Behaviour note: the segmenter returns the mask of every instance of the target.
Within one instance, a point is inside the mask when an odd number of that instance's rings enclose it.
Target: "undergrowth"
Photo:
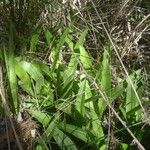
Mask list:
[[[0,29],[0,34],[1,38],[0,42],[0,93],[1,97],[0,106],[1,118],[5,118],[6,129],[8,133],[6,140],[11,135],[16,143],[19,149],[35,149],[39,150],[60,149],[65,150],[88,149],[95,150],[116,149],[120,150],[137,149],[148,149],[150,146],[148,141],[150,136],[149,126],[150,122],[149,111],[149,55],[149,19],[150,15],[149,11],[150,3],[145,1],[96,1],[65,1],[61,2],[57,1],[10,1],[5,0],[0,3],[0,14],[1,18]],[[5,144],[8,150],[11,144],[11,139]],[[5,140],[0,140],[0,147],[3,145]],[[11,129],[6,125],[10,123]],[[8,134],[12,130],[14,134]]]

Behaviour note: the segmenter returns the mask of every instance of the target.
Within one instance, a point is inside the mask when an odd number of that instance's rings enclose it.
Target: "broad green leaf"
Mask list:
[[[45,127],[47,127],[48,126],[50,122],[52,117],[49,115],[43,112],[36,110],[31,109],[27,110],[31,116],[37,120]]]
[[[69,30],[71,29],[67,28],[66,28],[64,32],[61,36],[56,47],[56,49],[53,49],[52,53],[53,59],[54,60],[52,64],[52,69],[53,71],[56,67],[58,60],[59,62],[59,57],[61,48],[65,42],[66,36],[69,34]]]
[[[31,77],[36,83],[36,92],[39,93],[41,88],[42,88],[42,87],[44,83],[44,78],[42,74],[40,69],[33,64],[25,61],[21,61],[20,64],[24,69]]]
[[[32,63],[33,65],[44,73],[46,74],[44,75],[51,76],[51,73],[50,68],[47,64],[41,63]]]
[[[63,101],[58,104],[54,106],[59,110],[62,111],[67,114],[71,116],[72,117],[74,117],[70,115],[72,115],[71,110],[72,108],[70,99],[65,100],[67,99],[59,99],[59,101]]]
[[[101,97],[98,95],[94,96],[93,96],[85,100],[85,103],[92,102],[98,101],[97,100]]]
[[[49,138],[50,140],[54,135],[53,134],[55,130],[57,127],[56,128],[57,124],[57,119],[58,121],[57,114],[56,117],[53,117],[50,122],[47,128],[42,136],[43,139]]]
[[[82,46],[82,48],[85,40],[85,38],[88,32],[88,30],[84,30],[86,31],[82,32],[76,44],[75,45],[74,50],[79,49],[80,46]]]
[[[53,135],[55,128],[57,128],[58,124],[58,119],[59,121],[61,114],[60,116],[60,112],[55,113],[53,116],[52,116],[47,128],[42,136],[44,137],[42,138],[46,138],[46,137],[51,139]]]
[[[53,137],[60,148],[62,150],[67,150],[65,149],[70,150],[77,150],[77,148],[73,141],[64,133],[60,130],[57,128],[55,128],[53,135]]]
[[[127,119],[127,114],[125,110],[121,105],[119,108],[122,114],[125,119],[126,121]]]
[[[24,90],[32,95],[34,95],[33,92],[32,88],[32,84],[29,76],[22,66],[21,66],[19,61],[15,61],[15,70],[16,74],[19,78],[20,79],[19,84],[22,88]]]
[[[67,68],[64,73],[64,81],[68,79],[67,78],[75,74],[75,73],[77,69],[78,60],[78,56],[76,54],[72,54],[70,61]]]
[[[76,100],[76,105],[75,103],[76,107],[76,108],[83,117],[85,113],[85,95],[86,85],[88,81],[85,79],[79,83],[79,89]]]
[[[106,94],[108,97],[108,99],[109,97],[112,103],[114,99],[115,100],[117,97],[121,96],[121,95],[126,89],[127,85],[126,81],[124,81],[120,83],[115,87],[110,90],[111,91],[106,92]]]
[[[141,103],[143,103],[143,99],[142,99],[144,91],[143,85],[141,81],[141,71],[140,71],[136,73],[136,76],[137,80],[136,81],[137,87],[136,91],[137,89],[137,93],[141,101]],[[141,121],[142,117],[142,110],[140,105],[140,109],[138,109],[135,113],[137,123],[139,121]],[[136,96],[136,99],[137,103],[135,108],[139,106],[139,103]]]
[[[119,95],[120,97],[121,95],[126,89],[127,85],[126,81],[124,81],[120,83],[115,87],[110,90],[112,91],[106,92],[106,94],[112,103],[117,97],[118,99]],[[100,98],[102,98],[98,95],[94,96],[85,100],[87,101],[85,102],[96,101]]]
[[[69,124],[65,124],[65,127],[63,123],[59,123],[59,126],[58,127],[62,130],[66,132],[71,134],[77,138],[85,142],[88,142],[88,139],[87,134],[85,130],[77,126]]]
[[[36,51],[36,47],[39,41],[39,37],[41,30],[37,29],[33,34],[31,38],[30,47],[30,51],[34,51],[32,52]]]
[[[101,85],[102,71],[102,63],[99,59],[98,61],[95,65],[94,63],[93,72],[96,74],[93,75],[97,84],[100,85]]]
[[[46,30],[45,33],[46,40],[49,46],[50,46],[50,45],[52,41],[53,36],[49,30]]]
[[[58,112],[54,115],[56,116],[51,117],[51,118],[48,123],[48,126],[41,137],[43,141],[43,138],[45,141],[49,140],[47,141],[51,140],[52,136],[54,139],[55,133],[55,129],[57,129],[58,123],[58,121],[60,117],[60,113]]]
[[[18,99],[18,91],[17,80],[15,70],[15,65],[14,50],[13,34],[13,30],[14,28],[11,22],[10,24],[10,28],[9,43],[9,47],[8,49],[4,49],[4,56],[7,72],[9,83],[11,96],[12,98],[12,100],[10,99],[9,98],[10,102],[11,105],[10,105],[13,112],[18,112],[19,108]]]
[[[74,44],[69,36],[67,37],[66,37],[65,41],[68,45],[72,52],[74,51]]]
[[[129,79],[127,79],[128,87],[127,85],[126,100],[126,113],[132,112],[132,114],[134,109],[134,111],[137,109],[135,109],[138,105],[139,107],[139,103],[136,96],[132,86]],[[134,87],[140,99],[142,96],[142,84],[140,82],[140,71],[138,71],[134,73],[131,77],[131,79],[134,85]],[[140,118],[141,120],[141,116],[142,114],[141,109],[138,109],[135,113],[127,117],[130,118],[131,122],[132,121],[134,120],[132,119],[135,115],[136,117],[137,122]]]
[[[83,46],[79,46],[80,54],[80,59],[82,64],[87,71],[90,70],[91,70],[92,64],[91,58],[87,52],[86,51],[84,47]]]
[[[124,81],[120,83],[115,87],[110,90],[112,91],[106,92],[106,94],[108,97],[110,101],[111,104],[115,99],[122,95],[125,90],[126,90],[126,85],[127,87],[126,81]],[[105,104],[104,102],[103,106],[99,106],[100,110],[100,112],[98,108],[97,109],[97,105],[96,101],[99,100],[103,101],[104,100],[100,97],[102,96],[96,95],[97,96],[92,96],[92,97],[85,100],[85,103],[89,102],[93,102],[94,106],[94,109],[97,114],[99,114],[101,111],[101,115],[100,113],[99,118],[100,120],[103,114],[102,112],[104,112],[107,106],[106,102]]]
[[[56,73],[52,71],[51,70],[49,66],[45,64],[41,63],[37,63],[35,64],[34,62],[34,65],[37,69],[38,67],[38,71],[39,69],[43,75],[44,76],[46,76],[50,78],[50,81],[52,81],[51,84],[52,82],[56,83]]]
[[[37,145],[36,148],[36,150],[45,150],[41,145]]]
[[[72,95],[73,89],[74,81],[73,77],[74,79],[74,75],[72,75],[69,77],[64,81],[63,90],[62,98],[65,98],[66,96],[66,98]]]
[[[101,88],[103,92],[107,93],[111,92],[111,77],[110,62],[110,52],[111,48],[110,45],[108,45],[104,47],[103,59],[102,63],[102,67],[101,80]],[[106,103],[101,97],[98,102],[99,112],[100,110],[100,114],[102,117],[103,111],[104,111],[106,106]]]
[[[71,95],[73,90],[72,91],[73,87],[72,89],[74,83],[75,77],[75,73],[77,69],[77,65],[78,61],[77,63],[77,58],[75,54],[73,54],[67,68],[64,72],[63,79],[63,92],[64,90],[62,97],[63,98],[67,96]]]
[[[126,97],[126,112],[128,112],[132,110],[136,105],[136,101],[135,94],[129,81],[128,83]]]
[[[57,109],[63,112],[68,115],[73,119],[74,119],[79,126],[82,126],[82,123],[86,122],[86,118],[81,115],[72,105],[73,103],[74,105],[75,96],[74,98],[70,98],[69,100],[69,97],[67,101],[66,99],[61,101],[64,101],[62,102],[57,105],[55,105]],[[59,100],[61,100],[60,98]]]
[[[100,140],[103,136],[104,137],[103,129],[101,125],[101,119],[100,121],[99,117],[93,109],[89,110],[91,111],[91,116],[92,120],[91,118],[92,129],[94,132],[96,138]]]
[[[49,150],[49,149],[42,145],[37,145],[35,149],[38,150]]]
[[[39,70],[36,66],[35,68],[34,64],[24,61],[21,61],[20,64],[24,69],[35,81],[40,81],[41,79],[43,83],[44,81],[44,79],[42,73],[41,75],[41,70]]]
[[[91,88],[88,81],[86,81],[85,92],[85,100],[89,99],[89,98],[93,97]],[[91,101],[88,102],[84,104],[85,106],[85,107],[89,108],[93,108],[93,102],[89,102]]]
[[[129,148],[128,144],[122,143],[120,143],[120,150],[127,150]]]
[[[131,116],[135,114],[135,113],[141,109],[141,106],[139,105],[135,107],[125,114],[128,116]]]
[[[105,46],[107,47],[104,47],[103,59],[102,64],[102,68],[101,83],[101,89],[105,92],[109,91],[111,88],[111,77],[110,62],[110,52],[111,48],[109,46]]]
[[[107,149],[107,145],[103,144],[105,145],[103,145],[98,149],[101,150],[106,150]]]

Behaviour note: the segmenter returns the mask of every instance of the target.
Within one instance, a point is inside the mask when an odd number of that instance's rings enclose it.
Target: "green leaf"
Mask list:
[[[74,51],[74,44],[69,36],[67,37],[66,37],[65,41],[68,45],[72,52]]]
[[[107,97],[109,98],[111,104],[112,102],[117,98],[122,95],[124,91],[125,91],[127,86],[126,81],[122,81],[124,82],[119,83],[117,86],[110,90],[111,91],[106,92]],[[93,102],[94,106],[95,113],[96,111],[98,116],[99,114],[99,118],[100,120],[102,116],[104,111],[105,111],[105,110],[107,106],[106,102],[105,104],[104,102],[103,106],[99,106],[99,107],[98,109],[96,105],[97,105],[96,101],[99,100],[99,101],[103,101],[104,100],[100,97],[102,96],[97,95],[95,96],[93,96],[85,100],[85,103],[89,102]],[[100,108],[100,112],[99,110]]]
[[[64,82],[63,87],[63,91],[62,98],[65,98],[66,96],[66,98],[72,95],[73,89],[74,81],[73,77],[74,79],[74,75],[69,76],[71,77],[66,78],[66,80]]]
[[[121,105],[119,108],[122,114],[125,119],[126,121],[127,119],[127,114],[125,110]]]
[[[139,105],[139,103],[132,86],[130,81],[127,77],[127,83],[128,83],[126,95],[126,113],[130,114],[131,115],[128,115],[128,119],[129,117],[130,121],[134,121],[133,119],[134,115],[136,117],[136,121],[142,120],[141,119],[142,113],[141,109],[136,109]],[[140,99],[142,96],[143,90],[142,85],[140,81],[140,71],[135,72],[131,77],[130,77],[134,85],[134,87]],[[134,110],[135,112],[133,115]]]
[[[111,48],[109,46],[105,46],[107,47],[104,47],[103,59],[102,64],[102,68],[101,83],[101,89],[105,92],[109,91],[111,88],[111,77],[110,62],[110,52]]]
[[[72,94],[73,90],[74,80],[75,82],[75,76],[77,68],[77,62],[78,64],[77,59],[77,58],[75,54],[73,54],[70,61],[68,66],[66,70],[64,71],[63,78],[63,93],[62,98],[63,98]]]
[[[53,134],[58,125],[58,121],[60,117],[60,113],[58,111],[56,114],[55,112],[55,116],[54,114],[52,118],[51,116],[51,119],[49,123],[48,122],[48,127],[47,128],[43,134],[42,137],[44,139],[48,139],[46,138],[51,139],[53,136]]]
[[[87,28],[84,32],[82,32],[76,44],[75,45],[74,50],[79,49],[80,46],[82,46],[82,48],[85,40],[85,38],[88,32]]]
[[[32,95],[34,95],[33,92],[32,88],[32,84],[29,76],[22,66],[21,65],[19,61],[15,61],[15,70],[16,74],[19,78],[20,79],[19,84],[22,88],[24,90]]]
[[[36,150],[47,150],[49,149],[44,146],[42,145],[37,145],[36,148]]]
[[[11,97],[12,97],[12,101],[11,99],[9,99],[11,104],[10,107],[11,105],[11,110],[14,112],[18,112],[19,108],[18,99],[18,88],[16,75],[15,71],[15,67],[13,66],[15,66],[14,51],[13,35],[13,28],[14,28],[11,22],[10,24],[10,29],[9,42],[9,46],[8,50],[4,49],[4,56],[7,72],[9,82]]]
[[[41,30],[37,29],[33,34],[31,38],[30,47],[30,51],[32,51],[32,52],[36,51],[36,47],[39,41],[39,37]]]
[[[75,73],[77,69],[78,60],[78,56],[76,54],[72,54],[70,61],[67,68],[64,73],[64,81],[68,79],[67,78],[75,74]]]
[[[88,54],[83,46],[79,46],[80,54],[80,59],[83,66],[87,71],[90,70],[91,70],[92,64],[91,58]]]
[[[122,143],[120,143],[120,149],[123,150],[127,150],[129,148],[128,144]]]
[[[31,110],[27,110],[32,117],[38,120],[38,122],[39,122],[45,127],[47,127],[49,125],[49,121],[50,122],[52,117],[46,113],[42,112],[41,112],[37,110],[29,109]]]
[[[106,150],[107,148],[107,146],[105,144],[103,145],[98,149],[101,150]]]
[[[111,101],[112,102],[123,93],[126,89],[127,85],[126,81],[122,81],[124,82],[119,83],[116,87],[112,88],[111,91],[106,92],[106,94]]]
[[[21,61],[20,64],[22,67],[31,77],[36,83],[36,90],[35,88],[37,94],[38,93],[40,92],[40,90],[44,84],[44,78],[41,72],[40,68],[36,67],[37,66],[33,64],[25,61]]]
[[[92,117],[91,122],[92,126],[92,130],[94,133],[97,140],[101,140],[99,139],[103,140],[104,135],[102,125],[101,127],[101,122],[98,115],[97,114],[93,109],[90,109],[91,115],[91,119]]]
[[[57,128],[55,128],[53,135],[53,137],[60,148],[62,150],[67,150],[65,149],[70,150],[77,150],[77,148],[73,141],[64,133],[60,130]]]
[[[67,28],[66,28],[63,34],[62,34],[56,47],[56,49],[53,49],[52,53],[53,59],[54,60],[52,64],[52,70],[54,70],[56,68],[57,62],[59,59],[60,52],[61,48],[65,42],[65,40],[68,34],[69,34],[69,30],[71,29]]]
[[[111,77],[110,62],[110,52],[111,48],[110,45],[108,45],[104,47],[103,59],[102,63],[102,67],[101,80],[101,87],[102,91],[108,94],[109,92],[110,94],[108,95],[111,95]],[[101,116],[100,118],[101,118],[106,107],[106,103],[101,97],[98,102],[99,112]]]
[[[65,127],[63,123],[59,123],[59,126],[58,127],[62,130],[71,134],[77,138],[85,142],[88,142],[88,139],[86,131],[79,127],[74,125],[68,124],[65,123]]]
[[[76,100],[76,105],[75,103],[76,107],[76,108],[83,117],[85,113],[85,93],[86,85],[88,81],[84,79],[84,80],[79,83],[79,89]]]
[[[52,40],[53,36],[51,32],[48,31],[50,30],[46,30],[45,33],[46,40],[49,46],[51,45]]]
[[[55,84],[56,82],[56,73],[52,71],[48,65],[47,64],[39,63],[34,63],[34,66],[41,72],[43,76],[45,76],[49,77],[50,81],[53,81]],[[51,82],[51,83],[52,83],[53,82]]]

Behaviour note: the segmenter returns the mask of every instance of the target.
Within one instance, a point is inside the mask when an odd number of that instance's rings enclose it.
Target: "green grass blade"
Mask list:
[[[9,83],[11,96],[12,100],[10,99],[9,98],[10,102],[11,110],[14,112],[18,112],[19,108],[18,97],[18,88],[16,75],[15,70],[15,66],[14,51],[13,35],[13,26],[10,22],[10,29],[9,42],[9,46],[8,50],[4,49],[4,56],[7,72]]]

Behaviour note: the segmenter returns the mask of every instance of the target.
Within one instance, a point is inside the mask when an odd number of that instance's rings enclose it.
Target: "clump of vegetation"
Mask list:
[[[64,150],[79,149],[90,149],[94,150],[113,149],[125,150],[132,149],[148,149],[150,146],[148,140],[150,135],[149,126],[150,122],[149,113],[149,90],[148,59],[147,54],[148,50],[149,18],[149,12],[150,4],[143,1],[128,1],[122,2],[113,0],[105,2],[95,0],[80,2],[80,0],[76,1],[63,1],[63,2],[47,0],[48,1],[17,1],[5,0],[0,3],[0,14],[1,18],[0,31],[1,38],[0,45],[0,92],[1,98],[0,105],[1,117],[5,119],[5,129],[7,132],[7,143],[1,142],[0,146],[6,144],[7,149],[10,149],[12,143],[9,139],[9,134],[16,139],[16,148],[21,149],[60,149]],[[13,132],[9,133],[11,129],[6,125],[9,124]]]

